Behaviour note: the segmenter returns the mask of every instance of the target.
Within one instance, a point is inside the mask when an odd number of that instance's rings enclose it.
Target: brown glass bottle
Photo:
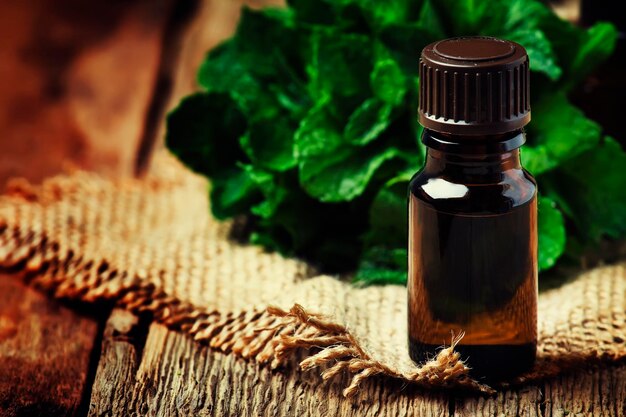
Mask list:
[[[465,334],[456,347],[471,368],[475,377],[493,380],[508,378],[530,369],[535,359],[537,332],[537,259],[536,182],[520,165],[520,146],[526,141],[522,127],[531,119],[528,101],[528,62],[526,53],[520,45],[491,38],[461,38],[434,43],[424,50],[420,64],[423,72],[420,96],[420,121],[425,127],[422,140],[427,147],[426,164],[411,180],[409,188],[409,275],[408,279],[409,351],[413,360],[419,363],[435,356],[440,347],[451,343],[453,335]]]

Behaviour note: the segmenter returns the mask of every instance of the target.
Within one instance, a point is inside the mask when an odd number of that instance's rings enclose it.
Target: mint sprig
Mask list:
[[[622,175],[626,155],[615,140],[602,137],[602,128],[569,102],[566,94],[613,52],[617,32],[612,25],[600,22],[586,31],[559,19],[542,3],[535,0],[388,0],[290,0],[286,9],[244,10],[236,35],[208,53],[197,76],[203,91],[186,98],[168,118],[167,146],[189,167],[211,179],[211,207],[215,216],[222,219],[244,214],[250,218],[252,242],[283,253],[306,258],[323,269],[332,271],[358,269],[357,278],[370,283],[403,283],[406,275],[406,188],[409,177],[423,164],[424,148],[419,139],[421,128],[417,123],[418,55],[423,46],[438,39],[462,35],[492,35],[524,44],[531,59],[533,120],[528,128],[528,143],[522,152],[524,164],[537,178],[541,195],[539,202],[539,265],[543,270],[552,267],[565,251],[567,238],[589,245],[606,236],[618,238],[626,235],[626,176]]]

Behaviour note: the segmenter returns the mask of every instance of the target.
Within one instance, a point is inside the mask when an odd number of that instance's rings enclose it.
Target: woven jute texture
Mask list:
[[[229,237],[233,223],[212,220],[207,204],[207,181],[189,172],[168,154],[157,156],[151,175],[142,180],[109,181],[83,171],[56,177],[36,187],[15,180],[5,196],[0,197],[0,267],[12,271],[53,296],[90,302],[111,301],[136,313],[150,312],[155,320],[218,349],[274,366],[284,365],[299,351],[302,369],[319,368],[326,381],[343,372],[351,374],[344,395],[355,394],[362,380],[380,374],[429,387],[460,387],[488,392],[498,388],[479,384],[468,375],[468,369],[454,350],[454,340],[429,362],[418,367],[408,358],[406,322],[406,288],[398,286],[375,286],[359,288],[337,277],[320,276],[308,264],[236,242]],[[626,358],[626,266],[618,265],[599,268],[582,274],[560,288],[540,294],[538,362],[533,371],[509,383],[522,383],[593,363],[617,361]]]

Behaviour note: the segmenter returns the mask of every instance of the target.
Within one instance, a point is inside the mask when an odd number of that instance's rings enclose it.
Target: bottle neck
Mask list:
[[[501,135],[474,137],[465,137],[457,135],[446,135],[425,129],[422,140],[427,147],[427,153],[424,171],[448,177],[463,182],[483,182],[500,181],[506,172],[522,171],[519,147],[525,142],[525,133],[520,130]]]

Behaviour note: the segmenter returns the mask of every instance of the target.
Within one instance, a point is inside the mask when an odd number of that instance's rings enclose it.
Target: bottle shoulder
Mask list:
[[[490,181],[473,182],[469,180],[460,180],[441,173],[431,173],[424,170],[418,171],[412,178],[409,184],[409,194],[436,209],[456,212],[477,213],[484,214],[505,212],[517,207],[530,203],[535,197],[537,193],[537,184],[533,176],[524,169],[512,169],[503,172],[495,178]]]

